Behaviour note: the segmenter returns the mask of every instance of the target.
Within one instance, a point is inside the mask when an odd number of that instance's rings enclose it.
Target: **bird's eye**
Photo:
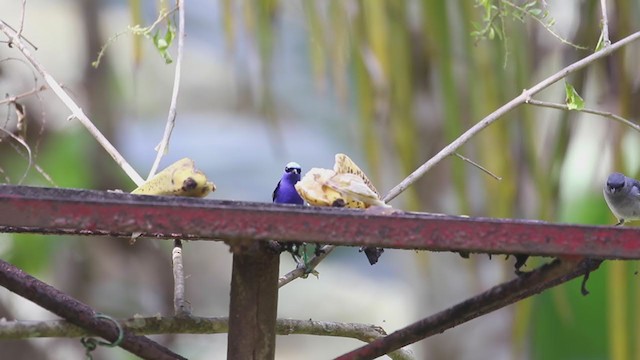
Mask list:
[[[285,170],[286,173],[294,173],[299,174],[301,173],[301,169],[300,168],[290,167],[286,167]]]

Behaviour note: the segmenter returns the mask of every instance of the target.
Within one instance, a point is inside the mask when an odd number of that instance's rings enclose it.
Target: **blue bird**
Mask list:
[[[301,180],[301,167],[298,163],[290,162],[285,166],[284,172],[273,193],[272,199],[274,203],[303,205],[304,201],[300,196],[295,188],[295,184]]]
[[[304,201],[300,196],[295,188],[295,184],[301,180],[301,166],[295,162],[289,162],[285,167],[284,172],[274,191],[273,192],[272,199],[274,203],[285,204],[303,205]],[[300,252],[302,243],[296,242],[290,242],[286,243],[279,243],[282,251],[287,251],[291,253],[296,263],[300,264]]]

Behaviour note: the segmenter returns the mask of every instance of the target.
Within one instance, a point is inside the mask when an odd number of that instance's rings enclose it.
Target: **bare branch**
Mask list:
[[[38,163],[34,161],[32,165],[37,172],[50,184],[54,187],[57,187],[57,184],[56,184],[48,173],[38,165]],[[31,153],[27,152],[26,154],[23,152],[19,146],[13,143],[9,143],[17,153],[21,156],[28,160],[31,156]],[[5,177],[5,181],[6,179],[8,183],[8,177]]]
[[[134,26],[129,29],[135,34],[147,35],[150,34],[153,29],[170,15],[180,8],[178,6],[168,11],[162,11],[159,15],[157,19],[149,26],[145,27],[141,27],[137,25]]]
[[[182,256],[182,243],[180,239],[174,239],[174,248],[172,252],[173,273],[174,281],[174,314],[177,316],[190,316],[190,310],[185,301],[185,291],[184,274]]]
[[[17,36],[20,38],[24,27],[24,22],[26,10],[26,0],[22,0],[22,8],[20,18],[20,24],[17,32]]]
[[[322,260],[332,252],[336,247],[332,245],[325,245],[322,249],[320,254],[314,255],[307,264],[307,268],[297,268],[293,270],[279,278],[278,283],[278,287],[280,288],[294,280],[312,272]]]
[[[25,180],[27,176],[29,171],[33,165],[33,158],[31,150],[28,144],[22,139],[11,132],[1,127],[0,126],[0,131],[5,133],[17,142],[21,144],[26,150],[28,154],[28,165],[22,177],[18,183],[19,184],[20,184]]]
[[[569,74],[581,69],[594,62],[609,55],[615,51],[639,39],[640,39],[640,31],[634,33],[604,49],[594,53],[566,67],[535,85],[529,89],[525,89],[521,94],[481,120],[417,169],[391,190],[383,199],[387,203],[396,197],[410,186],[434,166],[445,158],[451,155],[460,147],[485,128],[513,109],[529,100],[532,96],[545,89]]]
[[[578,45],[571,42],[564,38],[554,30],[552,28],[553,23],[547,23],[543,20],[546,16],[541,17],[533,13],[529,10],[513,3],[507,0],[502,0],[499,4],[505,4],[524,13],[528,15],[540,24],[553,36],[562,43],[576,48],[584,50],[588,50],[588,48],[584,46]],[[505,17],[501,17],[502,19]]]
[[[40,74],[48,85],[72,113],[72,117],[76,118],[86,127],[89,132],[103,147],[116,162],[134,182],[139,186],[145,181],[142,178],[107,139],[102,134],[80,108],[62,88],[60,85],[31,54],[15,31],[8,27],[6,23],[0,20],[0,29],[10,40],[11,44],[15,45],[23,55]]]
[[[455,155],[462,160],[471,164],[495,179],[499,181],[503,179],[502,178],[494,174],[487,169],[468,158],[462,155],[455,151],[454,155]]]
[[[601,11],[602,15],[601,23],[602,27],[601,37],[602,41],[602,45],[603,47],[607,47],[612,44],[611,43],[609,36],[608,22],[607,7],[607,1],[605,0],[600,0]]]
[[[177,0],[179,22],[178,27],[178,51],[175,70],[172,97],[167,121],[164,132],[163,138],[157,148],[157,154],[154,162],[149,174],[148,179],[152,178],[155,174],[162,158],[167,150],[173,129],[175,125],[177,102],[180,87],[181,69],[181,65],[183,56],[183,52],[185,32],[185,19],[184,0]]]
[[[184,358],[161,345],[145,337],[137,336],[126,330],[121,334],[115,324],[111,321],[100,319],[94,309],[51,286],[29,275],[7,262],[0,260],[0,285],[8,290],[28,299],[59,316],[68,320],[77,326],[81,326],[89,332],[110,341],[114,341],[122,336],[122,340],[118,346],[145,359],[184,359]]]
[[[143,36],[148,37],[151,32],[159,23],[165,19],[171,14],[177,10],[177,8],[175,8],[166,12],[161,12],[157,19],[151,25],[146,27],[142,27],[136,24],[136,25],[128,27],[128,29],[117,33],[109,38],[101,48],[96,59],[92,63],[92,67],[97,68],[100,64],[101,60],[105,53],[108,47],[114,43],[120,36],[127,33],[131,33],[137,36]]]
[[[127,331],[140,335],[179,334],[218,334],[228,332],[228,317],[195,317],[191,316],[183,317],[143,317],[137,316],[132,318],[115,320]],[[340,337],[357,339],[367,343],[386,335],[386,333],[380,326],[356,323],[342,323],[312,320],[278,319],[276,325],[278,335],[310,335]],[[12,321],[0,320],[0,340],[8,340],[25,339],[37,337],[61,337],[70,338],[91,335],[89,332],[64,320],[34,321]],[[393,359],[402,360],[414,359],[412,353],[405,348],[388,355]]]
[[[565,104],[549,102],[534,100],[535,99],[530,99],[525,102],[531,105],[551,108],[563,110],[577,111],[597,115],[602,116],[619,122],[625,125],[630,127],[634,130],[640,132],[640,125],[634,123],[634,122],[612,113],[591,109],[584,108],[582,109],[569,109],[567,105]]]
[[[9,103],[13,103],[21,99],[35,94],[44,91],[48,89],[49,88],[45,85],[41,85],[40,87],[24,92],[20,94],[4,98],[4,99],[0,100],[0,105],[6,104]]]
[[[23,35],[19,35],[19,37],[23,39],[28,44],[37,51],[37,49],[38,48],[25,37]],[[4,25],[17,34],[19,32],[13,28],[13,27],[6,23],[4,23]],[[8,41],[6,41],[6,42],[10,48],[11,46],[12,48],[13,43],[11,39]],[[5,41],[1,41],[4,42],[5,42]]]

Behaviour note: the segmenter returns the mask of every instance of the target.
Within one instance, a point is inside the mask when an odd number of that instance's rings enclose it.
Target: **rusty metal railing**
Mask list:
[[[301,241],[313,243],[355,246],[375,246],[389,248],[500,254],[525,254],[558,257],[598,259],[591,265],[575,260],[562,272],[542,269],[530,276],[539,283],[528,283],[527,277],[517,279],[513,286],[522,291],[515,301],[594,269],[602,259],[640,259],[640,240],[637,229],[629,228],[557,224],[526,220],[474,218],[421,213],[399,212],[387,216],[368,211],[331,208],[324,208],[172,197],[156,197],[97,191],[0,185],[0,232],[32,232],[50,234],[104,235],[128,237],[136,231],[153,238],[225,241],[230,245],[234,255],[229,323],[229,358],[260,353],[272,359],[275,342],[275,318],[277,306],[277,273],[279,257],[262,248],[260,240]],[[367,350],[344,355],[345,359],[365,358],[405,345],[406,338],[402,341],[376,341],[375,353]],[[456,324],[441,322],[440,331]],[[263,269],[260,276],[253,276],[257,267]],[[495,310],[495,306],[484,306],[487,311]],[[425,330],[424,337],[433,333]],[[252,334],[241,339],[242,334]],[[525,291],[530,284],[531,291]]]

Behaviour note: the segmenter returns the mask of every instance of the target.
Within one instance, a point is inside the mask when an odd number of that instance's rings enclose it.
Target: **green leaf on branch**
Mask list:
[[[582,110],[584,107],[584,101],[571,84],[565,82],[566,99],[565,101],[567,106],[569,110]]]
[[[601,50],[605,47],[604,38],[604,30],[602,30],[599,37],[595,50],[595,52],[597,52]]]
[[[162,37],[158,29],[154,34],[152,38],[154,45],[164,59],[166,64],[172,63],[172,58],[168,50],[172,43],[175,36],[175,29],[169,22],[166,32]]]

